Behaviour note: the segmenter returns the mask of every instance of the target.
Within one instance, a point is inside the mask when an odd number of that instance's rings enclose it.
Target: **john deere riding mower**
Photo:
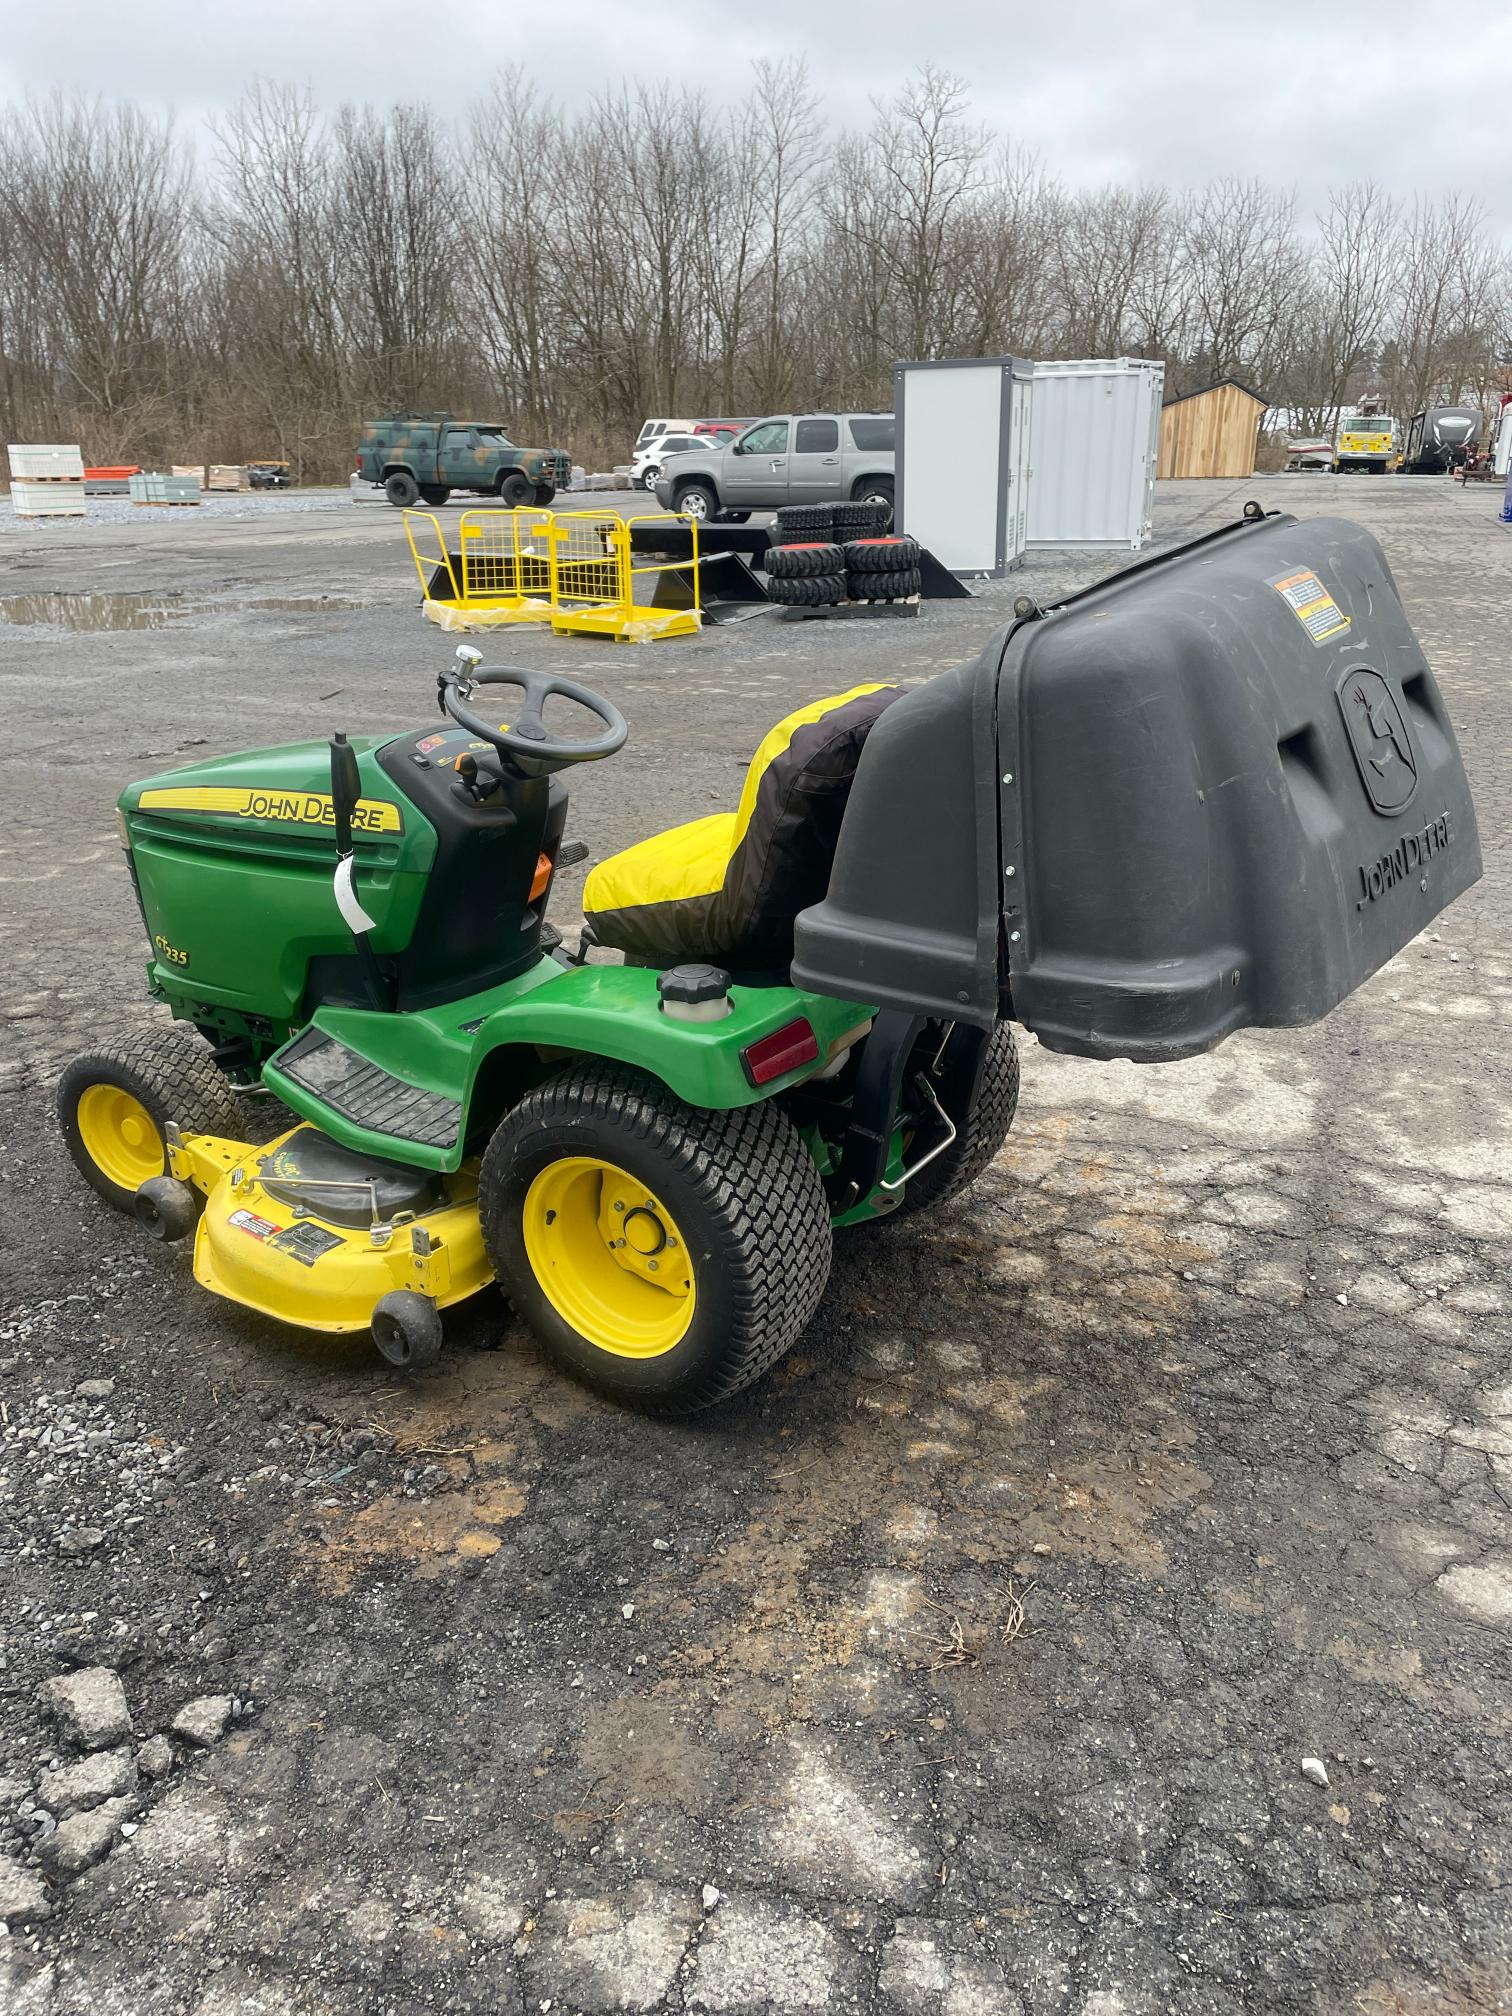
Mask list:
[[[1377,544],[1347,521],[1266,516],[1249,506],[1245,520],[1043,609],[1025,597],[978,658],[910,690],[866,685],[790,714],[757,750],[737,808],[652,837],[593,870],[582,942],[568,950],[544,919],[568,812],[561,772],[615,754],[628,731],[611,702],[568,679],[482,665],[467,649],[440,677],[441,726],[219,757],[128,788],[120,802],[122,835],[151,946],[149,989],[188,1030],[125,1035],[70,1064],[59,1090],[67,1146],[94,1189],[164,1238],[191,1237],[201,1285],[289,1323],[335,1332],[367,1329],[390,1364],[417,1367],[437,1352],[441,1310],[496,1278],[521,1318],[567,1370],[636,1405],[685,1412],[735,1392],[795,1342],[824,1294],[834,1228],[941,1204],[983,1172],[1012,1123],[1019,1079],[1010,1018],[1056,1051],[1155,1062],[1203,1053],[1244,1025],[1293,1026],[1326,1014],[1479,875],[1474,814],[1449,719]],[[253,1093],[274,1094],[297,1122],[255,1146],[242,1112]],[[589,740],[546,721],[570,701],[597,719]]]

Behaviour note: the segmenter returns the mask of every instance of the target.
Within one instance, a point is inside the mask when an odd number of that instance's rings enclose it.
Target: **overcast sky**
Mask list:
[[[424,97],[443,107],[465,104],[496,66],[518,59],[560,100],[571,105],[629,75],[700,85],[714,101],[740,95],[752,57],[804,54],[826,108],[838,122],[864,122],[869,96],[888,95],[912,66],[927,58],[967,78],[977,113],[1037,152],[1047,168],[1074,182],[1160,180],[1181,186],[1231,171],[1295,186],[1307,207],[1331,184],[1371,175],[1402,195],[1456,188],[1478,195],[1502,232],[1512,238],[1512,0],[1165,0],[1154,6],[1107,0],[840,0],[390,0],[92,0],[69,0],[68,6],[11,6],[0,42],[0,96],[64,86],[172,108],[192,132],[257,74],[308,84],[321,103]]]

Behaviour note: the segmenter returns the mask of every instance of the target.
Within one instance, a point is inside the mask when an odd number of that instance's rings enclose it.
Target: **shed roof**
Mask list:
[[[1268,408],[1270,403],[1254,390],[1235,378],[1229,376],[1218,380],[1209,385],[1189,393],[1169,396],[1162,401],[1162,407],[1171,406],[1189,399],[1199,397],[1226,386],[1232,386],[1241,391],[1263,408]]]

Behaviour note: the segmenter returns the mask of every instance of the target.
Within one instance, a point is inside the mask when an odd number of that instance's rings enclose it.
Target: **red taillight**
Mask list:
[[[819,1054],[817,1039],[808,1019],[801,1017],[745,1048],[740,1053],[745,1074],[752,1087],[758,1087],[817,1059]]]

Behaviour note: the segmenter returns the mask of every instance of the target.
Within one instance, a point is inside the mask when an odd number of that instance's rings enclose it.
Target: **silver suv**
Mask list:
[[[720,516],[740,522],[754,509],[774,509],[793,504],[869,499],[893,505],[895,417],[890,413],[812,413],[772,416],[751,424],[730,445],[677,455],[656,485],[656,497],[663,506],[700,520]]]

